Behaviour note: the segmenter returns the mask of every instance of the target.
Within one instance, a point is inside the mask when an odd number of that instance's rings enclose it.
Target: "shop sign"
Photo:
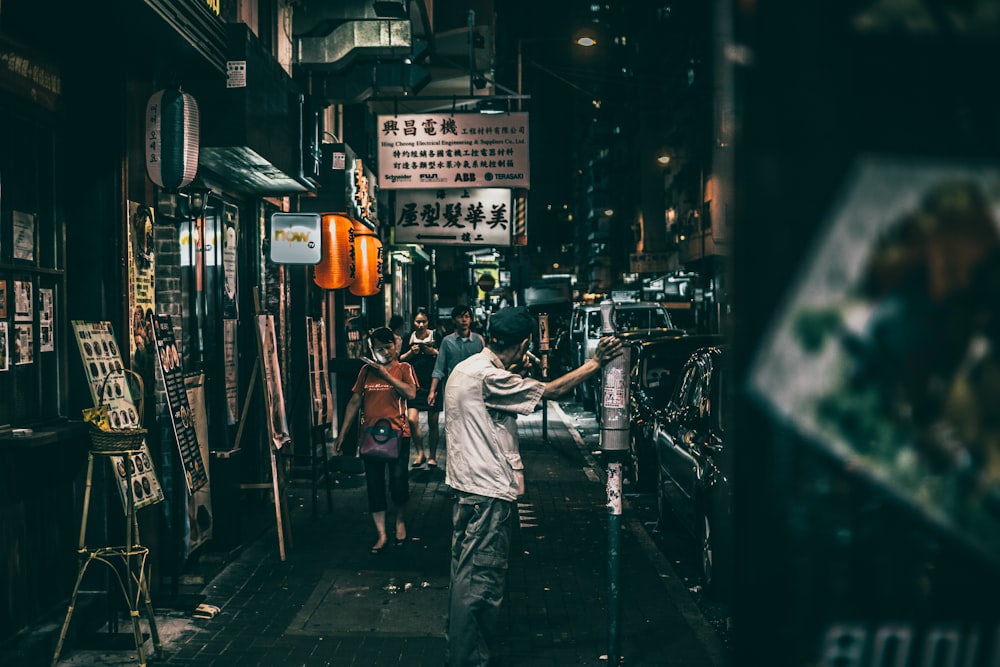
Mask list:
[[[348,197],[351,209],[348,213],[354,218],[370,222],[374,227],[378,221],[377,202],[377,180],[373,173],[365,167],[361,159],[354,159],[351,173],[347,179]]]
[[[0,42],[0,87],[8,88],[18,94],[28,98],[50,110],[55,110],[61,95],[61,76],[57,67],[5,42]]]
[[[321,216],[317,213],[272,213],[271,218],[270,245],[270,259],[277,264],[317,264],[321,258]]]
[[[673,253],[663,252],[655,252],[651,253],[630,253],[630,271],[633,273],[656,273],[669,271],[673,268],[672,259]]]
[[[478,187],[527,188],[530,184],[528,129],[528,113],[516,113],[493,115],[474,113],[450,114],[420,114],[382,115],[378,117],[378,161],[381,187],[392,189],[462,188]]]
[[[433,245],[470,245],[511,246],[511,212],[512,190],[499,188],[418,190],[396,193],[395,231],[394,242]]]

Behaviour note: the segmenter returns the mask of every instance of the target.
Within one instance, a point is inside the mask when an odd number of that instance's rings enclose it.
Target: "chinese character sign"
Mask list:
[[[528,130],[528,113],[515,113],[494,115],[470,114],[426,114],[386,115],[378,117],[378,151],[380,187],[394,189],[513,187],[526,188],[530,185]]]
[[[416,243],[430,245],[474,245],[507,246],[511,245],[511,190],[500,188],[415,190],[397,193],[394,227],[394,243]]]

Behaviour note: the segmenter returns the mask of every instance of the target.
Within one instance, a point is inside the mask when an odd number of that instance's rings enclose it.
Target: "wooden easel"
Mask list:
[[[284,486],[281,481],[279,468],[277,464],[276,449],[277,436],[282,436],[286,441],[290,440],[287,434],[275,434],[272,416],[272,400],[266,374],[262,369],[264,359],[265,349],[257,317],[266,314],[261,312],[258,292],[255,287],[254,291],[255,323],[258,354],[254,364],[248,391],[241,410],[239,426],[235,437],[234,450],[239,448],[253,392],[259,378],[266,410],[265,420],[268,428],[271,475],[271,483],[253,483],[240,485],[240,490],[259,490],[271,488],[274,498],[276,523],[281,561],[286,560],[285,543],[285,525],[287,524],[289,547],[292,543],[291,524],[287,512],[287,506],[284,500]]]

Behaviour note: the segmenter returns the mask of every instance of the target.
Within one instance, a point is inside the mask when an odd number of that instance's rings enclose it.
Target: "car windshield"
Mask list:
[[[650,346],[639,368],[639,377],[642,385],[657,403],[666,403],[673,391],[683,366],[691,351],[687,346],[675,344],[667,346]]]

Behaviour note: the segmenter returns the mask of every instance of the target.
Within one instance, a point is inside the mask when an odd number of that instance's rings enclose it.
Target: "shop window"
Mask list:
[[[56,159],[58,148],[56,131],[45,114],[23,112],[17,105],[0,103],[0,397],[0,427],[27,427],[64,415],[67,401],[64,373],[66,357],[72,341],[65,336],[69,326],[64,317],[64,249],[56,209]]]

